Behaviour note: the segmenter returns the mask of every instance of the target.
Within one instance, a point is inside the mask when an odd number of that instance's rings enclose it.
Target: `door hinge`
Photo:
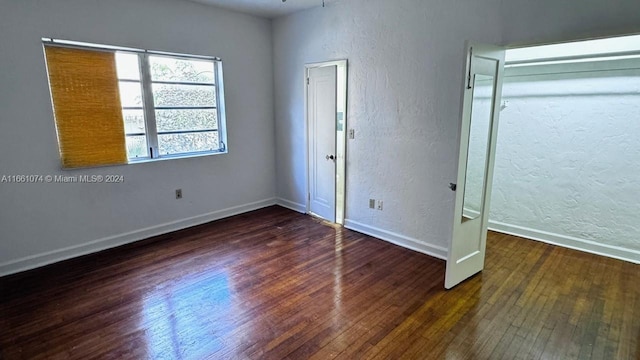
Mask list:
[[[310,193],[308,193],[308,202],[310,202]]]
[[[306,80],[307,85],[311,84],[310,83],[310,79],[308,76]]]
[[[457,184],[451,183],[450,182],[449,187],[452,191],[456,191],[457,189]]]

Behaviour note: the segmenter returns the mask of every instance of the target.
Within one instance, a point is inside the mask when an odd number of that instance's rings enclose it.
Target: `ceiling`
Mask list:
[[[282,2],[282,0],[191,0],[201,3],[225,8],[264,17],[273,18],[318,6],[322,6],[322,0],[287,0],[286,2]]]

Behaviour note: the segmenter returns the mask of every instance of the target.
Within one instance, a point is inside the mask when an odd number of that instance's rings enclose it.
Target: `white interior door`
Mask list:
[[[491,192],[502,84],[502,77],[504,65],[504,49],[495,46],[474,44],[469,45],[463,106],[457,184],[451,187],[456,191],[456,197],[452,239],[450,243],[446,268],[445,287],[449,289],[482,270],[484,266],[488,220],[489,215]]]
[[[337,66],[322,66],[308,69],[307,94],[307,114],[309,134],[309,210],[311,214],[332,222],[336,221],[336,132]]]

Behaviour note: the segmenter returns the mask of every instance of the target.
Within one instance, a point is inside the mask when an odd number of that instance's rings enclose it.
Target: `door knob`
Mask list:
[[[335,160],[335,156],[333,155],[326,155],[326,160]]]

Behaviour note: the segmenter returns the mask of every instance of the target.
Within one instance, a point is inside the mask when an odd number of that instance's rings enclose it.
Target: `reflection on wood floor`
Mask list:
[[[339,358],[476,359],[640,359],[640,266],[496,233],[489,234],[486,271],[447,292],[443,288],[445,262],[348,230],[332,226],[279,207],[272,207],[9,277],[0,278],[0,359],[100,358],[127,359],[161,358],[166,359],[244,358],[269,359]]]

